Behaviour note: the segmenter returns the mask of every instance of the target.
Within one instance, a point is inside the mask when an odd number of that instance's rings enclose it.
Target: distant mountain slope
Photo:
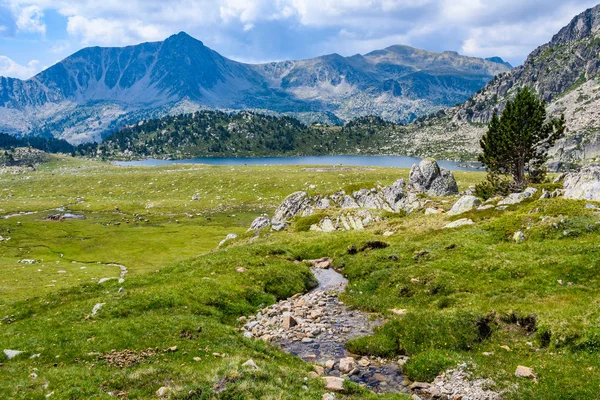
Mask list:
[[[555,161],[580,163],[581,161],[590,162],[600,158],[600,5],[579,14],[555,35],[550,42],[539,47],[530,54],[524,64],[506,73],[498,75],[464,104],[425,118],[410,126],[410,130],[416,141],[446,140],[450,137],[457,153],[474,154],[479,151],[479,140],[494,112],[501,113],[507,100],[512,99],[521,88],[527,86],[535,89],[538,94],[548,102],[551,115],[557,116],[563,113],[567,119],[568,131],[567,138],[560,141],[551,153]]]
[[[204,108],[238,110],[246,109],[291,114],[306,122],[348,120],[357,116],[374,114],[396,121],[411,121],[417,117],[465,100],[498,73],[508,71],[510,67],[500,59],[487,60],[461,56],[454,52],[433,53],[404,46],[394,46],[362,56],[343,57],[336,54],[305,60],[252,65],[231,61],[205,46],[199,41],[182,32],[163,41],[119,48],[87,47],[26,81],[0,77],[0,130],[15,135],[38,135],[60,137],[76,143],[98,140],[121,125],[145,118],[198,110]]]

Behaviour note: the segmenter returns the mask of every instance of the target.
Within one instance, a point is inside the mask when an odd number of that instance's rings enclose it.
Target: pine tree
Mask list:
[[[545,178],[545,165],[549,148],[563,135],[566,129],[564,115],[557,119],[547,120],[546,106],[545,102],[541,100],[529,89],[525,88],[519,92],[514,101],[508,101],[503,113],[500,117],[494,114],[488,128],[480,143],[483,152],[479,157],[479,161],[485,164],[489,174],[489,182],[498,181],[498,175],[511,176],[513,189],[521,189],[528,183],[539,183]]]

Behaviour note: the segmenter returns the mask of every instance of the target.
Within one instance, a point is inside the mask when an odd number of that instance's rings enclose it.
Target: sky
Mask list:
[[[183,30],[224,56],[238,61],[252,63],[309,58],[332,53],[346,56],[366,53],[398,43],[432,51],[456,51],[467,56],[486,57],[499,56],[515,66],[521,64],[532,50],[548,41],[576,15],[597,4],[597,0],[289,0],[0,0],[0,75],[26,79],[86,46],[124,46],[150,41],[159,41]]]

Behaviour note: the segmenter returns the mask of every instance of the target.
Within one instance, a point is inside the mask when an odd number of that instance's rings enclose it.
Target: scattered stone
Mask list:
[[[138,352],[135,352],[131,350],[123,350],[119,351],[113,350],[103,355],[98,357],[99,360],[105,360],[108,365],[112,367],[124,368],[139,364],[141,362],[147,358],[154,356],[156,353],[155,349],[149,349]]]
[[[322,257],[322,258],[311,260],[307,260],[307,262],[311,264],[314,268],[323,269],[328,269],[333,266],[332,265],[333,260],[329,257]]]
[[[538,378],[537,377],[534,373],[532,368],[527,367],[523,366],[518,366],[515,372],[515,376],[522,378],[532,379],[536,380]]]
[[[156,392],[156,395],[159,397],[164,397],[168,396],[171,391],[171,388],[162,386],[164,387],[160,387]]]
[[[427,215],[434,215],[443,213],[443,210],[438,208],[427,208],[424,214]]]
[[[481,205],[481,200],[475,196],[467,195],[469,196],[464,196],[459,199],[448,212],[447,215],[458,215],[470,211],[475,208]]]
[[[314,365],[313,368],[318,375],[318,376],[322,376],[325,375],[325,368],[324,370],[323,366],[318,365]]]
[[[384,238],[385,237],[389,237],[394,235],[396,233],[393,231],[387,231],[383,233]]]
[[[291,314],[290,312],[284,312],[283,321],[283,328],[287,330],[297,325],[297,322]]]
[[[476,209],[479,211],[483,211],[485,210],[494,208],[495,206],[491,204],[487,204],[485,205],[480,206]]]
[[[474,223],[471,219],[463,218],[450,223],[444,226],[444,229],[447,229],[456,228],[468,225],[473,225]]]
[[[9,360],[23,353],[23,351],[13,350],[5,349],[3,351],[5,355]]]
[[[329,370],[333,369],[335,365],[335,361],[333,360],[327,360],[325,364],[325,367]]]
[[[504,211],[504,210],[508,209],[508,206],[500,206],[496,207],[496,210],[500,211]]]
[[[257,365],[254,360],[250,359],[244,363],[243,362],[242,367],[250,368],[251,369],[257,370],[259,369]]]
[[[95,316],[100,309],[106,304],[104,303],[97,303],[93,308],[91,314],[91,316]]]
[[[21,259],[23,260],[19,260],[18,263],[25,264],[33,264],[41,262],[39,260],[29,259]]]
[[[509,352],[511,352],[512,351],[509,346],[503,345],[499,347]]]
[[[239,236],[236,234],[229,234],[219,243],[218,247],[220,247],[224,245],[228,241],[236,239]]]
[[[337,377],[335,377],[329,376],[324,378],[326,384],[324,389],[336,392],[340,392],[344,391],[344,379]]]
[[[357,367],[357,364],[353,357],[347,357],[339,360],[339,369],[341,373],[347,374],[349,373]]]
[[[406,309],[392,309],[390,310],[393,314],[400,315],[404,315],[408,312],[407,311]]]
[[[247,269],[243,267],[238,267],[237,269],[236,267],[236,272],[241,273],[243,273],[247,271]]]
[[[98,282],[98,284],[101,284],[111,280],[118,279],[114,277],[109,277],[107,278],[101,278]]]
[[[170,352],[175,352],[179,349],[178,348],[177,346],[172,346],[168,348],[167,351]]]
[[[193,202],[194,201],[198,201],[200,200],[200,196],[198,194],[194,194],[192,197]]]
[[[335,400],[335,395],[332,393],[326,393],[322,395],[322,400]]]

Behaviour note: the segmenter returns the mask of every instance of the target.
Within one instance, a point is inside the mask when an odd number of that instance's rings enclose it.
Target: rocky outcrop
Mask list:
[[[591,166],[585,167],[578,172],[569,174],[565,177],[564,184],[564,197],[570,199],[586,200],[595,201],[600,201],[600,165]]]
[[[413,165],[409,178],[409,189],[418,193],[425,193],[431,196],[446,196],[458,194],[458,186],[452,173],[445,169],[440,169],[436,161],[431,159],[424,159],[418,164]]]
[[[274,215],[272,219],[275,222],[285,222],[296,216],[300,214],[305,213],[310,210],[311,198],[308,198],[308,193],[300,191],[301,192],[295,192],[288,196],[276,210]]]
[[[304,217],[313,215],[318,211],[329,210],[320,222],[312,225],[310,229],[315,231],[330,232],[341,230],[360,230],[380,219],[369,211],[375,210],[411,213],[424,207],[427,201],[419,195],[425,194],[433,196],[445,196],[458,194],[458,187],[453,175],[450,171],[440,168],[435,160],[426,159],[413,166],[410,173],[410,180],[407,186],[403,178],[386,187],[366,188],[349,193],[341,191],[328,195],[309,196],[303,191],[293,193],[287,197],[276,210],[271,221],[266,217],[259,217],[252,224],[249,230],[260,230],[271,224],[273,230],[277,231],[285,229],[290,221],[299,215]]]

